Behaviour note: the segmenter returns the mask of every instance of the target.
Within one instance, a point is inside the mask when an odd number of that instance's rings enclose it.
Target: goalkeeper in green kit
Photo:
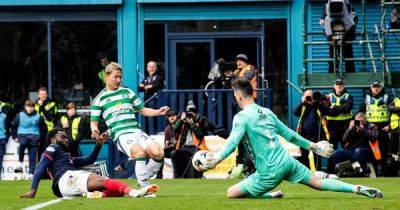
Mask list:
[[[252,96],[253,90],[250,82],[245,78],[238,78],[232,84],[234,95],[242,111],[235,115],[233,121],[232,130],[226,143],[222,149],[218,154],[209,154],[204,164],[206,169],[214,168],[218,163],[230,155],[242,140],[256,167],[256,171],[241,182],[230,187],[227,192],[227,197],[232,198],[246,197],[259,198],[279,198],[283,197],[282,191],[270,192],[284,180],[294,183],[300,183],[321,191],[330,191],[354,193],[373,198],[382,198],[384,194],[377,189],[359,185],[354,185],[333,179],[322,179],[316,176],[307,168],[287,153],[287,152],[279,142],[278,135],[280,135],[288,141],[303,148],[307,149],[319,155],[329,158],[333,151],[333,146],[326,141],[314,143],[305,139],[284,125],[271,110],[257,105],[254,101]]]

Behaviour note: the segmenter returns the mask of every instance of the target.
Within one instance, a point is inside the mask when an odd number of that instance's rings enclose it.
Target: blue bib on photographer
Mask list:
[[[329,94],[331,106],[332,109],[335,106],[339,106],[343,105],[344,101],[345,101],[348,99],[349,95],[348,93],[343,94],[341,97],[337,97],[334,93],[331,93]],[[344,120],[348,120],[352,118],[352,111],[347,112],[349,113],[343,113],[339,115],[335,116],[328,116],[327,114],[326,119],[329,120],[340,121]]]
[[[18,135],[23,134],[29,134],[40,135],[39,126],[39,114],[36,113],[35,115],[28,115],[24,112],[20,112],[19,117]]]
[[[386,94],[378,99],[373,98],[369,95],[367,95],[365,100],[366,106],[366,117],[369,122],[376,123],[385,122],[389,122],[390,118],[390,114],[387,107],[388,95],[386,95]]]
[[[5,122],[6,118],[6,114],[5,114],[1,112],[0,113],[0,139],[2,139],[6,138]]]

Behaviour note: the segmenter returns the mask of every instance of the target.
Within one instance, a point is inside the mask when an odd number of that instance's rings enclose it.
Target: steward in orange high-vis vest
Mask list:
[[[248,59],[247,55],[243,54],[240,54],[236,56],[235,61],[236,59],[237,68],[238,69],[234,71],[235,77],[246,77],[250,82],[253,88],[253,98],[256,99],[257,97],[257,84],[258,72],[256,68],[248,63],[249,62]]]

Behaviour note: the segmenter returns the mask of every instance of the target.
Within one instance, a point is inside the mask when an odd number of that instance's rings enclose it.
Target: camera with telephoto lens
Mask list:
[[[198,115],[196,113],[192,112],[187,112],[186,114],[186,118],[189,119],[191,119],[195,122],[199,121],[198,120]]]
[[[237,69],[237,65],[235,61],[232,61],[224,63],[224,65],[222,67],[222,72],[226,71],[227,70],[235,71]]]
[[[359,126],[361,125],[361,121],[359,120],[354,120],[354,126],[360,127]]]
[[[319,91],[315,91],[314,93],[313,91],[313,99],[316,101],[326,101],[327,97],[326,99],[326,96]]]
[[[329,13],[331,18],[338,19],[342,18],[344,15],[344,4],[345,4],[344,0],[331,0],[329,3]]]

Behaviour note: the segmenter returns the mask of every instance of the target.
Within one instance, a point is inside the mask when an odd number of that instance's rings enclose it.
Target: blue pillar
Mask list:
[[[303,18],[303,8],[306,0],[296,0],[291,2],[291,7],[290,24],[291,32],[289,33],[290,39],[290,54],[288,62],[289,62],[289,72],[288,76],[290,81],[297,85],[299,85],[297,77],[298,74],[302,73],[303,65]],[[296,105],[299,103],[301,96],[297,91],[290,87],[289,87],[288,91],[289,99],[289,120],[291,128],[295,128],[297,124],[297,118],[293,116],[293,111]]]
[[[135,0],[126,0],[123,4],[122,8],[119,8],[117,14],[117,27],[118,35],[117,33],[118,45],[118,61],[122,66],[124,70],[123,75],[123,85],[135,90],[137,87],[138,82],[137,73],[137,67],[138,63],[137,56],[137,10],[136,5],[137,5]]]

